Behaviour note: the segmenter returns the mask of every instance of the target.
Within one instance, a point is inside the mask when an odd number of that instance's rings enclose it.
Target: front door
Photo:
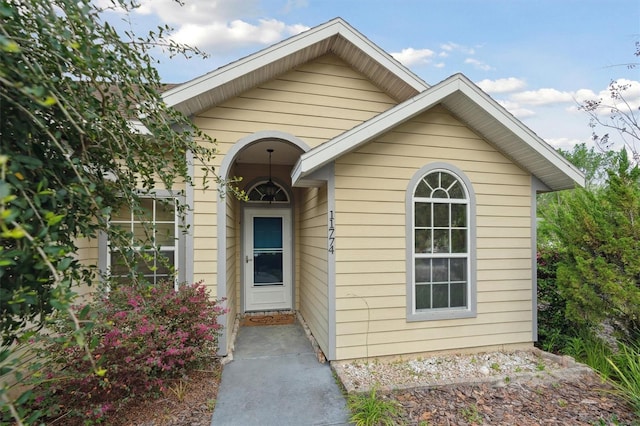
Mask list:
[[[265,209],[247,208],[244,212],[244,305],[245,311],[287,310],[292,308],[292,250],[291,227],[291,211],[287,209]]]

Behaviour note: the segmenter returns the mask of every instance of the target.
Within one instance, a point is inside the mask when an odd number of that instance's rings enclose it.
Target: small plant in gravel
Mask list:
[[[536,369],[539,371],[544,371],[546,367],[546,366],[544,362],[545,361],[539,360],[536,365]]]
[[[469,423],[476,424],[480,424],[484,421],[480,413],[476,404],[471,404],[461,409],[461,414],[465,421]]]
[[[490,366],[491,369],[498,372],[501,371],[501,367],[500,366],[497,362],[493,362]]]
[[[88,305],[78,308],[78,318],[87,324],[87,336],[95,369],[80,346],[65,345],[69,338],[57,339],[74,332],[74,326],[64,319],[52,324],[56,333],[44,342],[42,358],[47,364],[47,380],[35,389],[36,396],[34,409],[42,409],[52,423],[59,417],[65,416],[65,424],[85,423],[90,424],[106,421],[109,416],[136,398],[157,396],[167,389],[167,381],[180,377],[187,371],[212,360],[217,350],[217,340],[220,328],[216,318],[225,311],[216,301],[210,300],[203,284],[183,285],[175,292],[173,283],[162,283],[155,286],[141,285],[123,285],[115,287]],[[186,392],[186,383],[173,387],[178,398]]]
[[[401,413],[396,401],[388,400],[382,398],[377,395],[377,388],[374,386],[368,394],[360,394],[356,393],[349,395],[347,402],[348,407],[351,413],[350,421],[357,426],[375,426],[379,425],[388,426],[396,425],[395,417]]]

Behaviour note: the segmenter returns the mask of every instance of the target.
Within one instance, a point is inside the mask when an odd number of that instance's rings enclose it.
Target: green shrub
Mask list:
[[[537,289],[538,311],[538,341],[536,345],[546,351],[558,353],[565,347],[568,341],[576,335],[575,323],[566,318],[566,309],[567,301],[558,288],[556,281],[556,274],[558,263],[561,257],[558,250],[554,247],[540,247],[537,254]]]
[[[35,389],[35,410],[41,410],[48,419],[59,417],[83,419],[85,423],[103,421],[133,398],[153,396],[164,390],[166,380],[180,376],[190,369],[212,359],[217,351],[217,340],[220,328],[216,318],[224,311],[216,301],[210,300],[203,284],[182,285],[174,292],[173,284],[164,283],[154,286],[119,286],[94,302],[78,310],[78,318],[92,323],[87,334],[96,368],[94,368],[80,346],[66,344],[68,339],[49,338],[42,355],[49,360],[47,381]],[[58,336],[66,336],[75,330],[67,320],[56,324]]]

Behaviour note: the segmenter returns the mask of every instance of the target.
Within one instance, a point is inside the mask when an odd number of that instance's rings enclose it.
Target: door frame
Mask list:
[[[240,281],[241,305],[241,312],[287,310],[293,310],[295,298],[295,265],[293,209],[289,206],[285,207],[257,206],[246,206],[242,209],[241,232],[241,247],[239,260],[241,267]],[[248,299],[247,266],[246,257],[254,254],[248,252],[247,239],[249,235],[247,227],[252,225],[252,216],[267,216],[283,217],[283,279],[286,292],[286,279],[288,274],[288,282],[289,288],[285,295],[288,299],[285,306],[266,307],[263,309],[247,309]]]

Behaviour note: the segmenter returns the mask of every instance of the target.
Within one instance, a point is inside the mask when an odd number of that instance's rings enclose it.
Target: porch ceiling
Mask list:
[[[267,164],[269,160],[267,149],[273,149],[272,160],[272,165],[292,165],[296,163],[302,153],[299,148],[284,141],[276,139],[263,139],[243,149],[236,157],[236,162],[243,164]]]

